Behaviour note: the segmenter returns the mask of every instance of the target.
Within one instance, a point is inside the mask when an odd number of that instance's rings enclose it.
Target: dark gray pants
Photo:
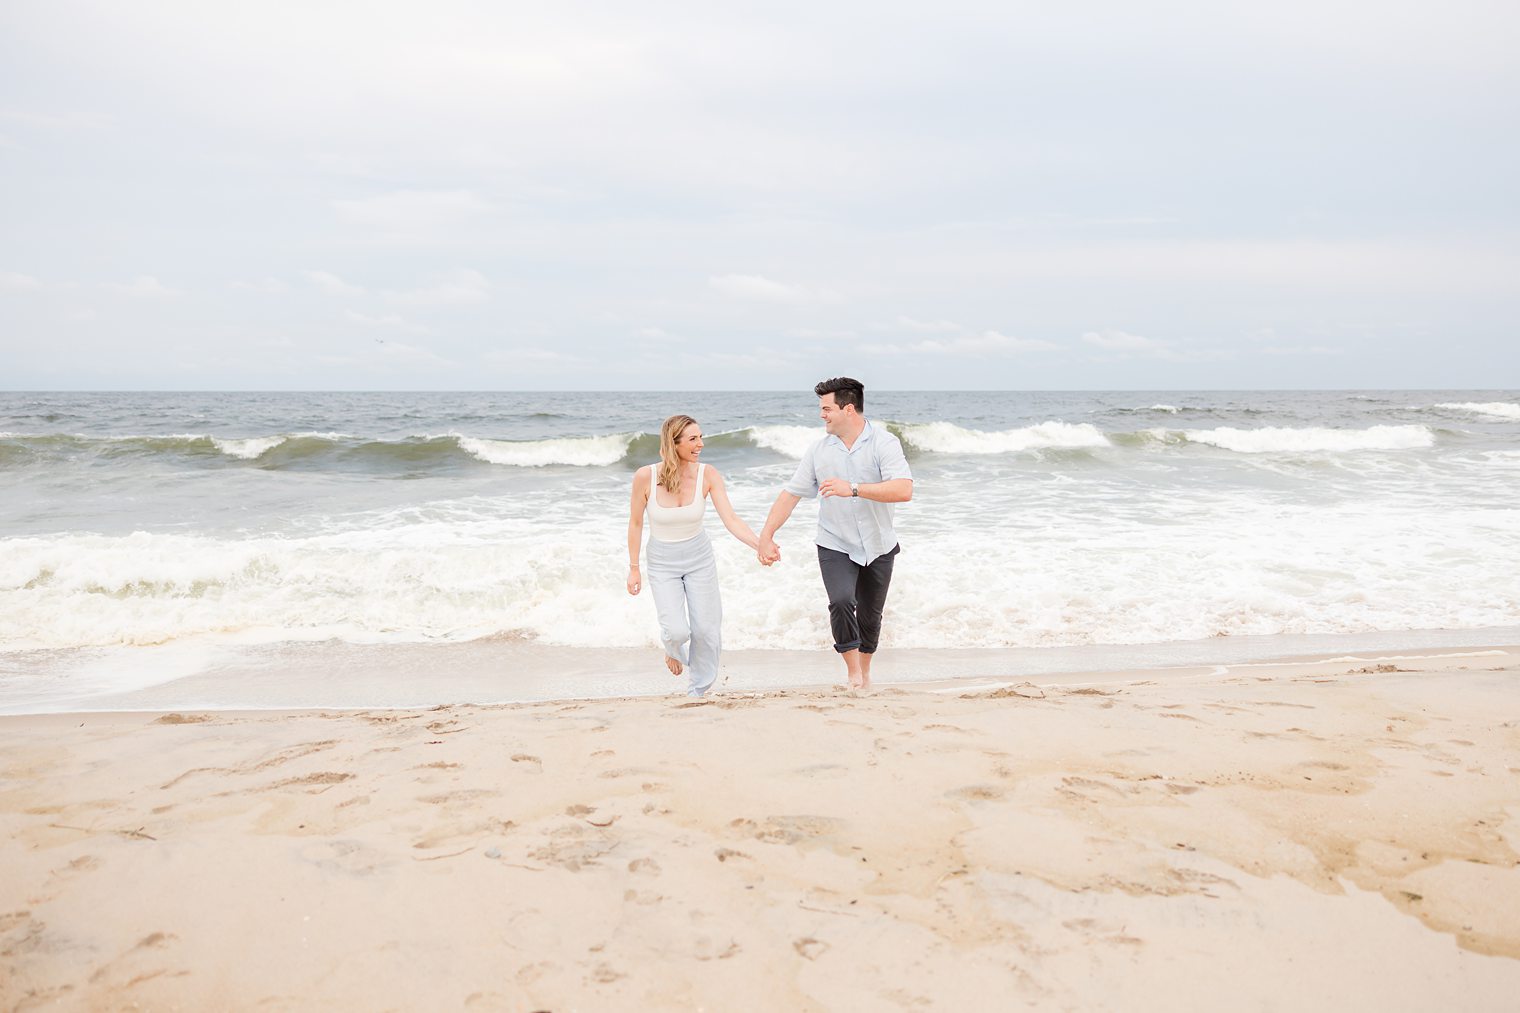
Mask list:
[[[828,596],[831,629],[835,640],[834,650],[841,653],[857,649],[866,654],[875,654],[880,637],[882,617],[893,569],[894,559],[900,550],[900,545],[863,567],[852,561],[847,553],[818,546],[819,566]]]

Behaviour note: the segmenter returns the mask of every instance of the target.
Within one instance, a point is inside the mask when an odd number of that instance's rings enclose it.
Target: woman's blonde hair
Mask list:
[[[689,426],[696,424],[696,420],[689,415],[677,414],[666,419],[661,428],[660,441],[661,464],[658,470],[657,480],[660,485],[672,493],[679,492],[680,480],[680,461],[676,451],[676,444]]]

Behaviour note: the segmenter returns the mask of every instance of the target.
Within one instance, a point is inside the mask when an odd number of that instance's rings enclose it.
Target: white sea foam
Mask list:
[[[453,434],[460,448],[479,459],[492,464],[522,467],[540,467],[558,465],[593,467],[614,465],[626,455],[634,438],[630,435],[616,435],[551,439],[532,441],[508,441],[477,438]]]
[[[1513,403],[1497,402],[1477,403],[1468,402],[1464,403],[1442,403],[1434,406],[1442,409],[1466,411],[1473,413],[1513,419],[1520,419],[1520,404]]]
[[[1150,406],[1149,410],[1175,414],[1181,411],[1180,407],[1164,404],[1157,404]]]
[[[947,422],[908,425],[903,428],[903,440],[923,452],[978,455],[1007,453],[1042,449],[1106,447],[1110,442],[1097,427],[1087,423],[1073,424],[1056,421],[1048,421],[1032,426],[992,432],[963,428]]]
[[[1374,450],[1401,450],[1430,448],[1436,438],[1430,428],[1418,425],[1378,425],[1367,429],[1349,430],[1308,427],[1301,428],[1273,427],[1249,430],[1227,427],[1205,430],[1182,430],[1181,435],[1190,442],[1210,445],[1240,453],[1315,453]]]
[[[253,460],[286,441],[287,436],[273,436],[267,437],[238,439],[210,437],[211,442],[218,450],[227,455],[238,459]]]
[[[887,647],[992,647],[1169,642],[1230,634],[1301,634],[1514,625],[1520,613],[1520,586],[1512,577],[1520,542],[1507,507],[1448,509],[1433,517],[1427,503],[1372,497],[1331,507],[1258,502],[1250,495],[1198,496],[1174,504],[1171,525],[1156,525],[1149,513],[1106,510],[1101,520],[1063,495],[1026,499],[991,530],[930,523],[929,503],[909,503],[897,515],[904,544],[889,606]],[[203,642],[273,642],[335,638],[358,643],[462,640],[509,632],[553,645],[653,647],[653,603],[623,593],[624,547],[610,500],[584,518],[504,516],[483,499],[465,509],[419,518],[411,508],[387,517],[351,518],[342,529],[303,537],[241,537],[140,532],[128,535],[64,534],[4,540],[0,554],[0,650]],[[726,605],[725,644],[734,649],[827,647],[827,616],[810,551],[811,523],[801,510],[782,536],[783,564],[768,570],[711,521]],[[759,490],[733,489],[742,515],[764,506]]]
[[[756,445],[800,460],[810,447],[826,435],[822,426],[769,425],[754,427],[748,430],[750,440]]]

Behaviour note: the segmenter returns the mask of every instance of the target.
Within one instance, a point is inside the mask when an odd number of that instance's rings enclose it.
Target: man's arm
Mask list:
[[[887,503],[909,502],[912,498],[913,482],[912,478],[900,478],[874,483],[861,483],[857,485],[860,498]],[[834,496],[851,497],[852,493],[849,482],[845,479],[835,478],[820,483],[820,496]]]
[[[802,498],[789,492],[781,491],[768,514],[760,535],[757,556],[762,563],[769,565],[779,559],[779,550],[774,541],[774,535],[784,524]]]

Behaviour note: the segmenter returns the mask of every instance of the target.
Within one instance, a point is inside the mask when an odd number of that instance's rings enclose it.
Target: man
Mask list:
[[[851,688],[870,688],[871,662],[880,638],[882,615],[899,545],[893,528],[894,504],[912,499],[913,481],[899,439],[885,428],[870,423],[864,415],[864,387],[858,380],[842,377],[822,381],[814,388],[827,435],[809,449],[791,480],[784,485],[765,521],[757,553],[761,562],[769,566],[780,558],[774,537],[801,499],[821,496],[816,541],[820,569],[828,597],[834,647],[844,661]]]

